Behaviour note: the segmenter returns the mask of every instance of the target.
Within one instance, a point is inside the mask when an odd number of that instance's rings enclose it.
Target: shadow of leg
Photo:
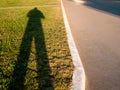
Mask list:
[[[32,39],[32,33],[30,32],[28,32],[27,28],[26,31],[23,37],[22,42],[20,48],[20,54],[18,56],[17,61],[15,65],[13,73],[12,80],[9,87],[9,90],[23,90],[24,88],[24,82],[25,80],[24,79],[26,74],[28,61],[29,59],[31,45]]]
[[[36,34],[35,32],[35,40],[36,52],[37,58],[36,56],[37,60],[37,67],[38,75],[39,89],[42,90],[54,90],[53,87],[52,82],[52,78],[51,74],[50,76],[51,72],[48,59],[47,56],[48,58],[46,48],[44,40],[44,36],[42,30],[42,29],[43,28],[39,27],[40,30],[37,30]]]

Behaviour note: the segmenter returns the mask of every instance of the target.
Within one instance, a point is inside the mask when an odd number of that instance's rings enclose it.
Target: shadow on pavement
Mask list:
[[[87,1],[83,4],[89,7],[93,8],[106,12],[119,16],[120,16],[120,0],[84,0]]]

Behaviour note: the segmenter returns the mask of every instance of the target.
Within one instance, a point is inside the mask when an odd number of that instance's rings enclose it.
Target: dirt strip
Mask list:
[[[20,6],[8,7],[0,7],[0,10],[12,9],[16,9],[19,8],[17,9],[22,8],[27,8],[40,7],[59,7],[61,6],[57,4],[55,5],[48,5],[38,6],[40,5],[32,6]]]

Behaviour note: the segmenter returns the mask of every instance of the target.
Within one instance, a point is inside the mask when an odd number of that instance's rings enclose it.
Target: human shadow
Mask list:
[[[85,0],[84,6],[85,5],[89,7],[94,8],[94,9],[103,11],[109,13],[119,16],[120,16],[120,0]]]
[[[15,65],[13,73],[12,80],[9,86],[9,89],[12,90],[24,90],[25,88],[24,84],[25,80],[26,72],[27,72],[27,68],[29,60],[29,58],[31,50],[31,45],[34,38],[35,43],[36,55],[36,60],[37,66],[36,64],[37,70],[37,72],[38,76],[36,77],[38,81],[39,86],[39,90],[55,90],[53,89],[52,80],[52,76],[50,74],[51,71],[50,68],[47,56],[46,46],[44,40],[44,35],[42,25],[41,19],[44,19],[45,18],[42,12],[36,8],[35,8],[31,10],[30,10],[27,15],[27,16],[29,19],[26,27],[25,32],[23,36],[20,48],[20,52],[17,58],[17,61]]]

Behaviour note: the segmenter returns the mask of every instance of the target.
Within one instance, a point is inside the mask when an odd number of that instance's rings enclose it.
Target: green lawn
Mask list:
[[[71,82],[73,66],[70,53],[68,46],[65,29],[62,16],[61,9],[60,7],[40,7],[38,8],[21,8],[5,10],[0,10],[0,90],[5,90],[9,89],[16,90],[24,90],[22,89],[31,90],[69,90],[69,89]],[[43,0],[43,3],[49,4],[47,0]],[[58,1],[54,0],[52,1],[58,3],[60,3]],[[18,1],[16,0],[6,0],[9,1]],[[31,6],[33,4],[29,2]],[[5,2],[4,0],[2,1]],[[25,1],[27,0],[22,0]],[[40,0],[35,0],[38,1]]]
[[[48,5],[53,4],[51,5],[58,4],[59,4],[59,0],[0,0],[1,4],[0,2],[0,7],[6,7],[10,6],[8,7],[13,6],[32,6],[37,5],[41,6],[44,5]]]

